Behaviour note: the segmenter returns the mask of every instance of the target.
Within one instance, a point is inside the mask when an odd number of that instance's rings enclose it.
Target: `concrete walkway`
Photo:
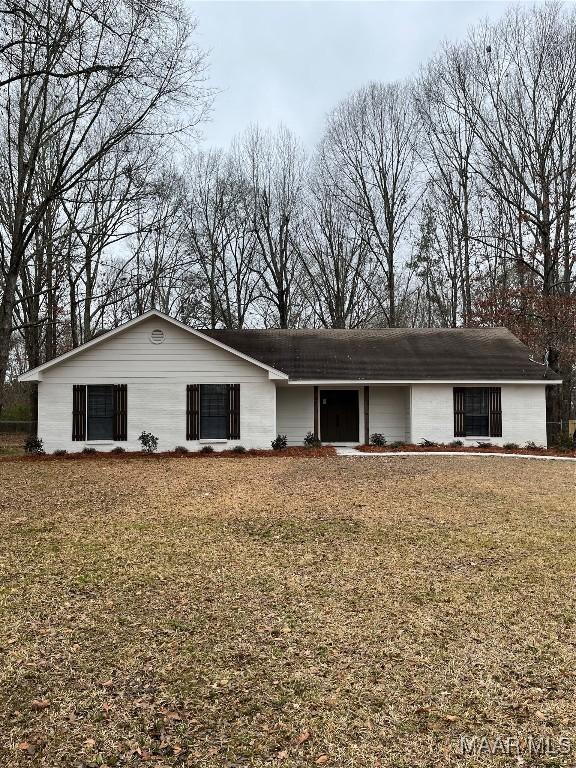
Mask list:
[[[366,457],[378,457],[411,456],[415,457],[422,456],[451,456],[472,458],[481,457],[487,458],[498,457],[521,459],[539,460],[552,461],[563,461],[576,462],[576,458],[571,457],[530,455],[497,452],[485,453],[480,452],[476,453],[453,451],[401,451],[363,452],[351,447],[340,447],[336,446],[336,451],[339,456]]]

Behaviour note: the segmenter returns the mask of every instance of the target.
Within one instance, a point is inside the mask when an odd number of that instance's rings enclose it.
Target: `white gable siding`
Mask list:
[[[516,443],[521,446],[530,440],[541,446],[547,446],[546,422],[545,386],[540,384],[533,385],[529,384],[507,385],[501,385],[502,425],[502,438],[490,438],[490,442],[500,445],[510,442]],[[455,439],[462,440],[465,444],[476,445],[476,441],[465,438],[454,438],[453,385],[445,384],[417,384],[412,386],[411,407],[412,416],[411,433],[411,441],[416,443],[425,438],[433,441],[447,443]]]
[[[159,437],[159,450],[170,450],[179,445],[186,445],[192,450],[201,446],[194,442],[186,442],[186,383],[241,383],[240,440],[215,445],[216,448],[240,444],[246,447],[268,447],[275,434],[275,384],[269,380],[267,371],[173,325],[158,318],[151,318],[116,335],[43,372],[43,380],[39,383],[38,432],[49,452],[61,448],[71,451],[82,450],[84,443],[71,440],[72,422],[72,385],[77,384],[127,384],[128,398],[128,442],[118,443],[128,450],[139,450],[138,436],[144,429]],[[164,330],[165,340],[160,344],[151,344],[150,335],[154,329]],[[101,451],[114,447],[114,443],[96,446]]]
[[[234,382],[268,381],[267,371],[172,324],[157,318],[150,318],[110,338],[43,372],[43,380],[49,382],[92,383],[127,383],[143,381],[179,380],[187,383],[230,383],[229,375],[234,374]],[[151,344],[150,333],[156,329],[164,330],[165,341],[160,344]],[[192,382],[188,378],[192,372],[197,378]],[[118,376],[122,377],[122,382],[118,382]]]

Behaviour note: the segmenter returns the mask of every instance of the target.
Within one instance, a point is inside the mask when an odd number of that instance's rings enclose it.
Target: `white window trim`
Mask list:
[[[113,440],[85,440],[84,443],[86,445],[114,445],[115,441]]]

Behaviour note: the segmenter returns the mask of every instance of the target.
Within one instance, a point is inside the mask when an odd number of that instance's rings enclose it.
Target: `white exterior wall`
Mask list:
[[[302,445],[306,433],[314,431],[314,387],[306,385],[278,385],[276,402],[277,414],[277,433],[286,435],[289,445]],[[319,386],[319,409],[323,389],[351,389],[359,391],[359,442],[363,442],[363,387],[329,385],[325,387]],[[322,426],[319,413],[319,425],[320,439],[322,439]]]
[[[38,387],[38,432],[48,452],[60,449],[79,452],[86,445],[94,445],[99,450],[110,450],[116,443],[72,441],[72,393],[74,384],[126,384],[128,400],[128,440],[118,444],[129,450],[139,450],[138,435],[144,430],[159,436],[159,450],[170,450],[180,444],[192,450],[200,448],[204,441],[186,441],[186,385],[196,383],[239,383],[241,392],[240,437],[238,441],[211,441],[217,449],[239,444],[249,448],[268,448],[277,433],[286,434],[290,445],[301,445],[305,435],[314,428],[313,386],[288,384],[270,379],[268,371],[158,317],[150,317],[114,335],[43,371]],[[370,385],[370,434],[381,431],[389,442],[400,440],[418,442],[424,438],[440,442],[453,441],[453,384],[422,384],[411,385]],[[512,442],[522,445],[529,441],[546,446],[545,384],[506,384],[501,386],[503,436],[489,439],[496,444]],[[364,441],[363,386],[326,385],[326,389],[359,389],[359,442]],[[151,344],[150,334],[153,329],[163,329],[166,340],[161,344]]]
[[[268,448],[276,433],[276,408],[275,385],[269,378],[267,371],[159,318],[150,318],[114,336],[43,372],[43,377],[38,386],[38,433],[47,452],[62,449],[79,452],[86,444],[101,450],[109,450],[118,444],[129,450],[140,450],[138,436],[143,430],[151,432],[159,438],[158,451],[170,450],[181,444],[194,451],[209,442],[217,449],[229,448],[237,444],[250,448]],[[72,388],[74,384],[127,384],[128,408],[128,441],[116,443],[104,443],[72,441]],[[240,383],[240,437],[237,441],[186,441],[186,385],[195,383]],[[161,344],[152,344],[149,339],[151,331],[158,328],[165,332],[165,341]]]
[[[384,434],[388,442],[408,440],[409,431],[409,387],[393,386],[370,386],[369,403],[369,418],[370,434],[377,432]],[[278,385],[276,398],[277,418],[277,433],[286,435],[289,445],[302,445],[305,434],[314,429],[314,401],[313,386],[301,385]],[[364,387],[329,385],[323,387],[319,384],[319,404],[323,389],[357,389],[359,394],[359,442],[364,443]],[[319,420],[320,437],[322,437],[322,426]]]
[[[502,421],[502,437],[485,438],[497,446],[512,442],[521,446],[530,441],[542,446],[547,446],[546,419],[545,385],[537,384],[502,384],[501,389]],[[477,440],[454,436],[453,391],[454,384],[416,384],[411,386],[411,442],[417,443],[424,438],[438,442],[448,443],[456,438],[467,444],[475,446]],[[471,386],[485,386],[480,384]]]
[[[276,406],[277,434],[286,435],[289,445],[302,445],[305,435],[314,429],[314,401],[313,386],[289,386],[277,385],[276,390]]]
[[[406,386],[370,386],[369,397],[369,434],[380,433],[384,435],[388,443],[398,441],[408,441],[410,431],[410,388]]]

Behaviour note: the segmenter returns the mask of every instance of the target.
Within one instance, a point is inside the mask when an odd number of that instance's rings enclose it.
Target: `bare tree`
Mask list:
[[[305,224],[302,230],[302,262],[308,278],[304,288],[317,321],[324,327],[341,328],[367,326],[373,319],[376,308],[371,289],[373,274],[374,260],[369,251],[366,235],[359,220],[352,218],[349,211],[319,170],[312,181]]]
[[[204,278],[208,290],[210,313],[210,326],[214,328],[221,324],[229,328],[241,328],[245,323],[249,312],[257,296],[258,289],[255,259],[256,237],[253,225],[252,190],[236,154],[219,152],[201,152],[191,158],[188,171],[187,232],[195,264]]]
[[[134,231],[129,240],[129,259],[119,262],[118,269],[121,279],[114,291],[119,294],[113,303],[119,305],[123,318],[131,318],[154,307],[170,314],[180,294],[184,273],[189,270],[192,262],[187,243],[187,223],[185,211],[187,200],[187,189],[184,175],[174,166],[160,164],[160,174],[147,184],[146,193],[138,202]]]
[[[476,125],[473,116],[467,114],[466,96],[473,98],[474,85],[471,73],[462,66],[463,62],[449,47],[443,53],[430,62],[414,88],[416,111],[426,140],[419,144],[419,154],[429,177],[427,188],[429,201],[428,206],[432,203],[441,221],[441,230],[437,230],[430,246],[438,245],[437,256],[439,263],[446,259],[447,277],[452,287],[450,324],[455,325],[460,319],[466,324],[470,321],[472,310],[472,274],[471,263],[474,246],[473,238],[475,189],[471,163],[475,143]]]
[[[263,302],[260,310],[265,323],[285,328],[297,325],[302,318],[303,306],[303,296],[301,290],[302,273],[297,244],[302,214],[302,201],[304,190],[305,158],[303,149],[294,136],[285,128],[280,128],[276,134],[266,133],[256,128],[251,128],[240,142],[237,151],[249,176],[252,193],[252,215],[257,247],[258,269]]]
[[[485,24],[474,31],[468,43],[454,51],[460,70],[468,72],[474,84],[470,89],[464,79],[459,85],[469,123],[474,130],[479,149],[472,157],[473,167],[496,202],[508,211],[516,225],[495,230],[485,240],[488,245],[505,249],[507,260],[513,264],[520,280],[526,271],[534,275],[532,287],[551,303],[574,290],[573,219],[575,200],[574,172],[576,161],[574,138],[574,121],[576,102],[576,14],[567,15],[559,5],[544,5],[529,9],[513,8],[498,25]],[[570,382],[574,362],[562,358],[561,344],[557,343],[557,324],[543,322],[541,328],[542,352],[550,368]],[[570,407],[568,383],[560,399],[552,387],[549,394],[549,419],[558,422],[566,418]],[[554,317],[554,312],[545,312],[546,317]]]
[[[386,85],[373,83],[354,93],[330,115],[321,151],[326,172],[351,213],[359,218],[368,235],[367,245],[385,276],[387,295],[381,299],[381,309],[389,326],[395,326],[398,320],[396,277],[399,266],[402,238],[405,233],[417,199],[415,183],[417,161],[415,150],[418,132],[418,126],[408,87],[398,84]]]
[[[107,154],[132,135],[179,129],[183,124],[167,124],[176,107],[189,106],[184,122],[194,125],[203,115],[206,101],[200,80],[204,59],[191,43],[194,24],[177,4],[165,2],[133,3],[121,0],[113,5],[100,0],[24,0],[15,7],[9,4],[8,28],[0,56],[0,78],[7,82],[2,91],[2,127],[4,138],[0,159],[2,183],[0,206],[3,215],[0,257],[3,265],[2,296],[0,302],[0,406],[9,357],[17,283],[22,264],[51,204],[77,186]],[[40,187],[37,183],[39,162],[47,150],[55,156],[50,178]],[[39,30],[47,29],[50,45]]]

